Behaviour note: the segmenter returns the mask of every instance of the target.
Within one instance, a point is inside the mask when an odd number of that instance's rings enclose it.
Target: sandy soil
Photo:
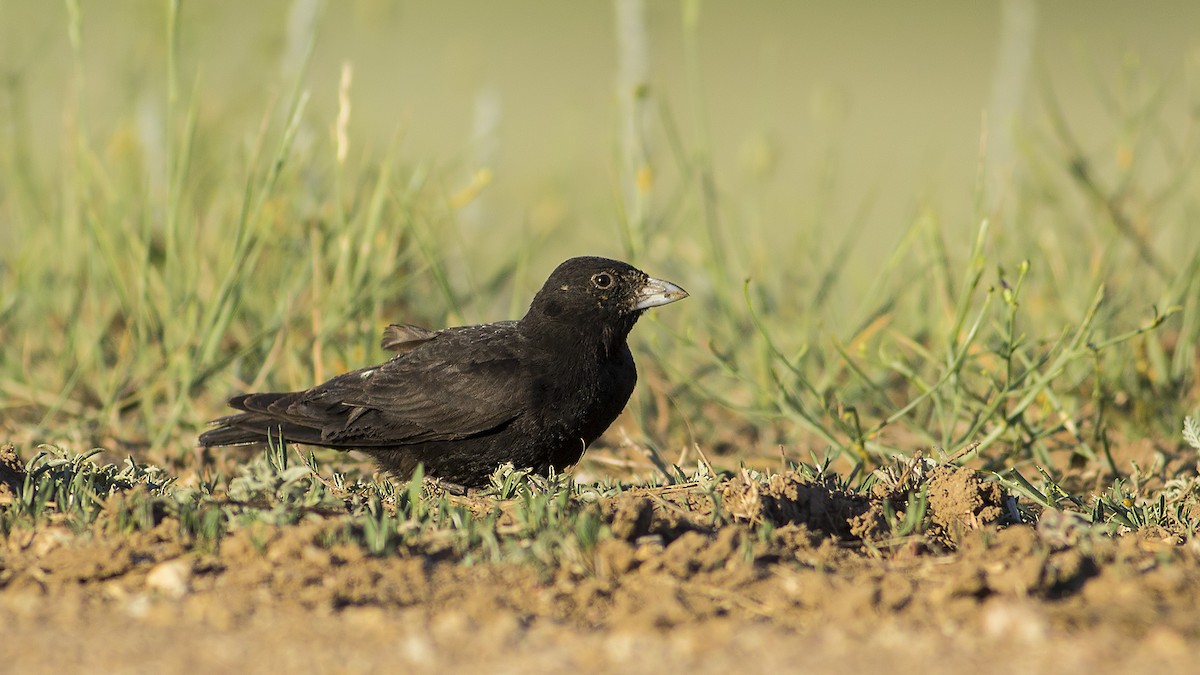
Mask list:
[[[15,530],[0,546],[0,662],[5,672],[328,672],[472,670],[506,673],[570,669],[588,672],[921,672],[933,673],[1191,671],[1200,641],[1200,546],[1171,537],[1099,535],[1068,515],[1045,514],[1037,525],[1005,524],[1006,506],[999,489],[966,470],[940,467],[928,478],[931,527],[922,537],[889,537],[881,505],[889,487],[870,497],[852,495],[784,473],[762,483],[741,475],[719,486],[732,522],[712,524],[711,501],[694,487],[632,490],[600,505],[613,534],[590,551],[554,567],[510,563],[464,564],[450,556],[405,551],[375,558],[354,544],[325,544],[340,518],[314,516],[296,526],[241,528],[226,536],[218,551],[197,552],[169,517],[150,530],[127,535],[102,516],[93,529],[79,534],[57,525]]]

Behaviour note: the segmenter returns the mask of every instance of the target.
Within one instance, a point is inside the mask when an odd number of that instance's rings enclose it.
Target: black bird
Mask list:
[[[244,412],[216,419],[198,441],[204,447],[265,443],[269,437],[297,443],[366,452],[384,469],[401,478],[408,478],[420,463],[426,474],[465,488],[485,485],[496,468],[506,462],[544,474],[572,466],[621,412],[633,391],[637,374],[626,337],[644,310],[687,297],[687,292],[673,283],[656,279],[623,262],[596,257],[576,257],[561,263],[544,283],[523,319],[433,331],[409,325],[391,325],[385,330],[381,347],[398,353],[383,364],[346,373],[302,392],[246,394],[231,398],[229,405]]]

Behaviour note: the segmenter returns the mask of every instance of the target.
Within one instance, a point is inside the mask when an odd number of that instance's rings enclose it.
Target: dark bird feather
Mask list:
[[[672,283],[652,278],[624,262],[594,257],[568,259],[554,270],[521,320],[432,331],[407,324],[386,327],[380,346],[397,354],[383,364],[342,374],[303,392],[243,394],[228,401],[239,413],[217,419],[198,439],[202,447],[265,443],[269,438],[340,449],[358,449],[372,456],[381,467],[404,479],[421,463],[427,474],[464,487],[484,485],[497,467],[506,462],[542,473],[572,466],[621,412],[633,391],[637,373],[625,338],[645,309],[682,299],[688,294]]]

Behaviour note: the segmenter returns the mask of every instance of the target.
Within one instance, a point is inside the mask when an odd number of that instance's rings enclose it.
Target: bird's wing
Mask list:
[[[371,447],[460,439],[479,435],[506,425],[524,410],[518,385],[520,369],[514,325],[494,325],[441,331],[421,344],[379,366],[340,375],[313,389],[267,404],[265,412],[285,421],[320,430],[321,441],[336,446]]]

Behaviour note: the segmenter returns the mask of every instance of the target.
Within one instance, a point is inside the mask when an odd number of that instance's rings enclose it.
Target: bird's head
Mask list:
[[[525,320],[540,323],[568,324],[583,331],[594,331],[608,342],[613,338],[623,339],[643,312],[647,309],[676,301],[688,296],[687,292],[671,282],[650,277],[639,269],[620,261],[597,257],[576,257],[565,261],[557,267],[534,298]]]

